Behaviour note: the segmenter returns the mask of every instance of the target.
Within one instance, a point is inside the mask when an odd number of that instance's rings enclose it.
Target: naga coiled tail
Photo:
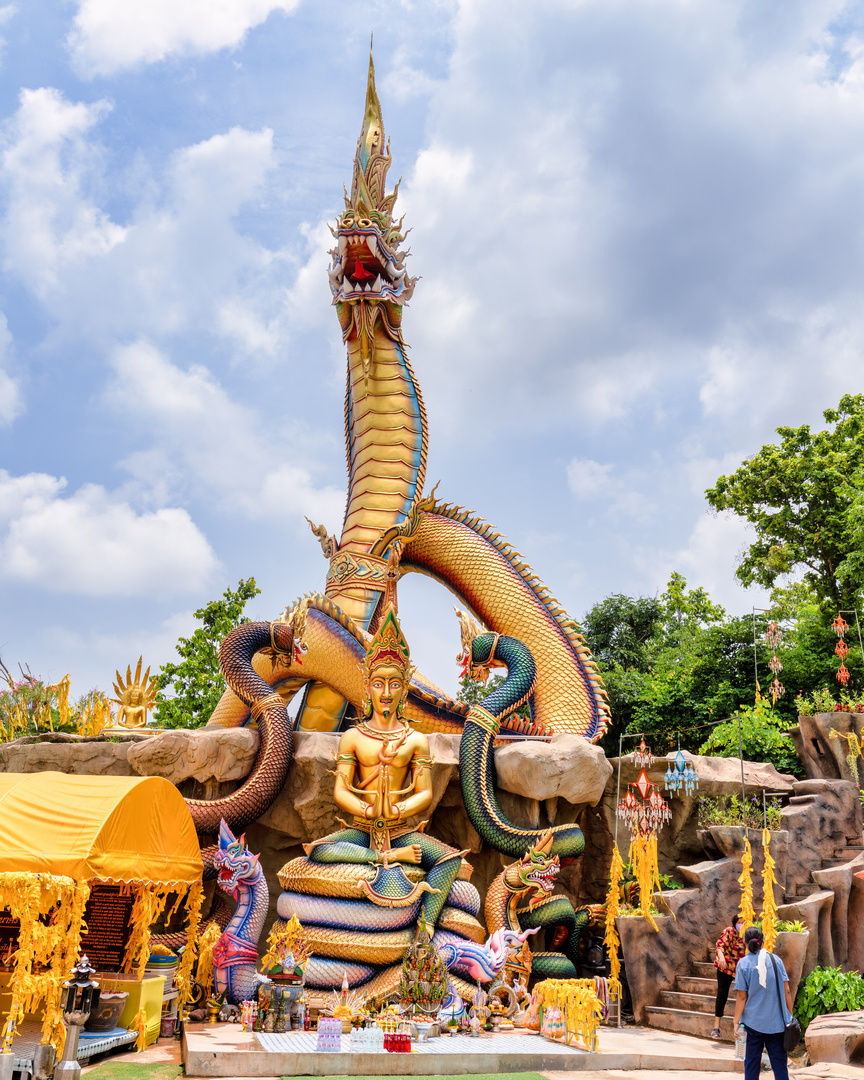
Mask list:
[[[235,836],[260,817],[272,804],[284,786],[293,756],[293,736],[284,701],[252,667],[252,657],[264,647],[290,653],[293,649],[293,631],[289,625],[281,623],[255,622],[241,625],[230,632],[222,643],[219,653],[220,667],[229,686],[251,709],[259,729],[259,748],[252,768],[241,787],[230,794],[213,800],[186,799],[199,834],[217,835],[223,818]],[[213,877],[211,852],[208,848],[205,854],[205,877]]]
[[[508,673],[504,682],[478,706],[471,707],[465,722],[460,747],[460,781],[464,804],[470,821],[483,840],[493,849],[518,859],[550,831],[552,836],[551,854],[567,860],[580,855],[584,849],[584,839],[581,829],[575,825],[562,825],[543,831],[520,828],[508,820],[498,803],[495,793],[496,778],[493,745],[503,719],[530,698],[535,680],[535,665],[529,649],[518,639],[493,633],[483,633],[474,638],[471,647],[471,662],[482,667],[496,660],[506,665]]]

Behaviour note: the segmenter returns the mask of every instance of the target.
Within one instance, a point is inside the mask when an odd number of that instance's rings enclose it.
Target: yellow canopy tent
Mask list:
[[[194,825],[186,803],[174,785],[160,777],[78,776],[49,771],[29,774],[0,774],[0,909],[8,908],[21,925],[11,988],[13,997],[5,1032],[3,1051],[8,1052],[14,1030],[28,1008],[45,999],[43,1041],[53,1043],[60,1053],[65,1034],[60,1007],[60,984],[79,954],[83,912],[93,880],[127,884],[135,893],[131,935],[123,968],[137,966],[140,979],[149,954],[149,926],[163,912],[169,894],[187,895],[188,944],[176,979],[184,997],[188,992],[195,952],[194,942],[201,909],[203,867]],[[38,916],[50,913],[50,922],[46,928]]]
[[[168,883],[190,883],[201,880],[203,869],[195,827],[185,801],[171,781],[158,777],[88,776],[48,772],[25,774],[0,774],[0,872],[44,873],[86,881],[96,878],[118,881],[148,881]]]

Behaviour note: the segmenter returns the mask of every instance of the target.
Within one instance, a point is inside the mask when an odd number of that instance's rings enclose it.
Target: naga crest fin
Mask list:
[[[236,838],[224,819],[220,819],[219,838],[219,849],[224,851],[228,849],[232,844],[236,843]]]

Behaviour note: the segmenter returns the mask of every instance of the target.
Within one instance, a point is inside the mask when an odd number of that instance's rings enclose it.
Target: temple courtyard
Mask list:
[[[409,1054],[327,1054],[314,1052],[314,1037],[299,1033],[275,1037],[296,1042],[296,1049],[270,1050],[253,1045],[254,1033],[244,1033],[234,1025],[198,1025],[187,1028],[184,1073],[180,1041],[161,1039],[141,1053],[128,1052],[84,1068],[90,1080],[179,1080],[184,1076],[254,1077],[272,1079],[291,1075],[389,1077],[426,1077],[465,1074],[483,1077],[507,1073],[515,1080],[609,1080],[663,1080],[709,1072],[712,1080],[726,1080],[743,1075],[743,1063],[735,1061],[731,1045],[643,1027],[600,1028],[600,1052],[592,1054],[558,1045],[537,1036],[507,1034],[434,1040]],[[840,1078],[864,1078],[864,1067],[826,1063],[798,1066],[790,1060],[790,1075],[817,1080]],[[458,1072],[453,1066],[453,1056],[461,1055]],[[544,1058],[553,1059],[550,1065],[541,1064]],[[536,1044],[526,1051],[524,1043]]]

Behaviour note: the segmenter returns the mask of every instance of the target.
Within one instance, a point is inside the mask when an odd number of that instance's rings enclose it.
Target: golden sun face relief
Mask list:
[[[132,675],[131,665],[127,667],[125,682],[119,669],[115,674],[116,680],[113,687],[117,696],[113,701],[119,705],[116,720],[117,725],[129,728],[145,727],[148,712],[154,707],[156,699],[156,676],[150,677],[150,667],[142,674],[143,657],[139,657],[134,677]]]

